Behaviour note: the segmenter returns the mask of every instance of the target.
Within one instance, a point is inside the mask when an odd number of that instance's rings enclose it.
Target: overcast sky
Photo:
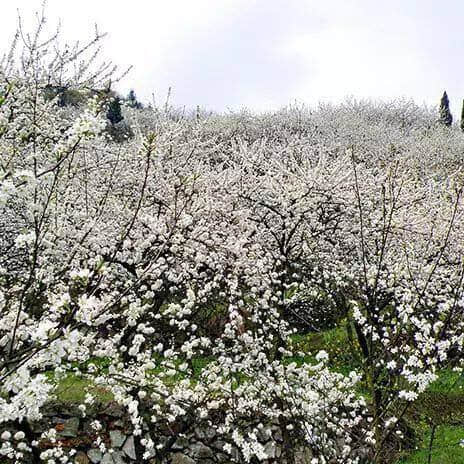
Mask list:
[[[89,39],[95,23],[109,35],[105,42],[105,55],[122,66],[133,65],[133,69],[120,87],[122,93],[133,87],[141,100],[148,100],[153,92],[159,102],[164,101],[168,88],[172,87],[172,103],[189,107],[200,106],[221,111],[245,106],[256,110],[274,109],[296,100],[313,104],[319,101],[339,101],[347,96],[364,97],[389,100],[396,97],[413,98],[418,103],[437,104],[443,90],[447,90],[454,110],[459,112],[464,93],[464,1],[457,0],[249,0],[48,0],[47,15],[50,25],[61,19],[64,35],[70,39]],[[0,34],[3,43],[7,44],[15,28],[18,9],[27,20],[41,5],[41,0],[3,0],[2,5],[2,26]]]

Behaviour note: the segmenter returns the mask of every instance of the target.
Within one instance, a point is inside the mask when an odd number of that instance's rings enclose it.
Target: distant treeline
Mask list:
[[[139,109],[143,108],[142,103],[138,101],[134,90],[131,89],[125,98],[109,88],[105,89],[90,89],[86,91],[72,89],[65,86],[51,85],[45,87],[45,96],[50,99],[57,98],[57,102],[60,107],[64,107],[71,106],[78,107],[85,103],[88,98],[97,95],[108,100],[107,117],[112,126],[122,121],[124,118],[122,114],[121,105],[124,104],[132,108]]]

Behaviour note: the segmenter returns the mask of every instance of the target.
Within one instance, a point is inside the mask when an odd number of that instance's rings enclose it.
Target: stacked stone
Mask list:
[[[230,446],[231,441],[218,436],[214,428],[195,428],[191,433],[179,435],[171,446],[168,454],[161,462],[155,458],[154,452],[145,459],[138,455],[134,438],[131,434],[128,419],[122,408],[113,402],[102,408],[86,411],[85,418],[75,405],[50,405],[45,411],[41,421],[30,423],[31,431],[38,442],[40,451],[61,445],[64,449],[68,448],[78,450],[71,460],[78,464],[126,464],[137,463],[160,464],[238,464],[244,462],[237,448],[233,447],[228,455],[224,451],[227,442]],[[269,458],[262,464],[286,464],[282,434],[279,425],[275,424],[268,432],[260,437]],[[310,464],[313,456],[309,448],[293,450],[294,464]],[[56,430],[56,443],[39,437],[52,428]],[[173,437],[162,436],[157,438],[157,444],[164,444]],[[91,424],[97,419],[103,427],[97,432],[93,429]],[[105,451],[101,451],[96,442],[98,436],[105,445]],[[23,462],[33,462],[32,455]]]

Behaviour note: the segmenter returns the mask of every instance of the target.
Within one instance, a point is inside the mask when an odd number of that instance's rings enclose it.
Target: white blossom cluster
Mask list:
[[[103,84],[108,69],[78,65],[88,47],[71,53],[41,40],[42,24],[36,35],[26,41],[18,67],[14,48],[0,70],[0,431],[4,425],[0,454],[18,461],[35,446],[7,430],[40,418],[43,406],[53,397],[57,381],[72,371],[109,390],[127,411],[135,438],[148,456],[164,457],[172,445],[159,440],[166,433],[181,437],[198,427],[211,427],[228,440],[223,451],[239,450],[241,462],[267,459],[266,446],[277,423],[289,447],[310,447],[315,463],[357,463],[360,449],[368,447],[376,459],[391,433],[396,433],[403,411],[435,380],[442,365],[461,362],[464,335],[462,178],[459,162],[464,136],[436,126],[428,112],[405,102],[391,108],[351,102],[338,107],[321,107],[314,113],[304,108],[291,107],[271,115],[182,115],[169,108],[126,111],[135,137],[120,143],[105,136],[104,102],[90,96],[85,110],[63,108],[43,91],[51,84],[84,93]],[[292,318],[299,317],[308,330],[317,330],[318,321],[294,311],[302,297],[321,307],[322,318],[346,320],[360,361],[358,371],[343,375],[331,369],[327,353],[320,351],[311,362],[294,362]],[[66,462],[69,456],[59,445],[38,455],[45,462]],[[359,392],[360,381],[369,389],[369,402]],[[89,395],[80,409],[83,416],[94,399]]]

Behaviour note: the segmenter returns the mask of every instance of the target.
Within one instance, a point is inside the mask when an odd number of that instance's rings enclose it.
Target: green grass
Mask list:
[[[68,403],[82,403],[84,400],[87,392],[92,394],[101,403],[108,403],[113,399],[113,395],[109,391],[102,387],[96,386],[89,380],[73,374],[69,374],[65,378],[61,379],[57,385],[55,392],[57,402]]]
[[[284,363],[295,362],[299,365],[316,362],[315,355],[318,351],[323,349],[329,352],[330,357],[336,360],[337,370],[348,371],[353,370],[347,364],[349,357],[344,351],[347,344],[347,337],[345,329],[340,327],[325,332],[302,335],[295,335],[292,340],[297,350],[302,351],[305,355],[285,358]],[[84,401],[87,392],[91,393],[102,403],[107,403],[113,399],[113,395],[101,386],[96,386],[89,380],[84,377],[74,373],[70,373],[65,377],[56,382],[52,371],[47,373],[51,382],[56,383],[56,401],[66,403],[80,403]],[[215,360],[210,357],[198,357],[189,360],[193,382],[200,377],[202,370],[211,362]],[[71,363],[70,367],[85,372],[89,364],[95,365],[100,373],[107,373],[109,360],[102,357],[102,359],[93,359],[81,364]],[[173,375],[164,377],[165,385],[172,385],[185,378],[187,374],[178,371]],[[165,373],[166,368],[161,365],[162,359],[157,359],[159,365],[149,372],[154,375]],[[179,359],[172,362],[176,366],[180,365],[184,360]],[[239,375],[238,381],[243,381],[247,377]]]
[[[448,392],[464,392],[464,373],[460,373],[456,372],[451,369],[445,369],[440,372],[439,378],[429,386],[429,391],[445,393]]]
[[[56,384],[56,388],[54,392],[57,402],[79,404],[84,401],[86,393],[90,393],[95,397],[97,401],[103,404],[107,403],[113,400],[113,394],[103,387],[94,385],[92,381],[80,375],[73,373],[69,373],[63,379],[55,380],[53,372],[48,372],[47,375],[52,383]],[[203,358],[195,358],[191,360],[191,367],[193,374],[192,378],[194,382],[200,375],[205,366],[209,364],[213,359],[205,357]],[[81,365],[73,364],[71,366],[85,371],[88,364],[92,363],[97,366],[100,372],[107,372],[108,360],[104,359],[94,359]],[[164,381],[166,385],[172,385],[187,377],[183,372],[178,371],[173,375],[164,377]],[[166,371],[166,368],[160,365],[149,372],[153,375],[161,374]],[[184,361],[182,360],[177,360],[173,363],[178,366]]]
[[[328,353],[331,366],[335,371],[346,374],[353,370],[359,368],[360,362],[352,348],[355,341],[349,339],[345,323],[341,321],[340,325],[332,329],[322,332],[303,334],[296,334],[291,337],[293,347],[297,350],[307,354],[305,357],[296,357],[295,360],[300,360],[299,363],[306,362],[315,362],[315,356],[319,350],[324,350]]]
[[[431,464],[459,464],[464,463],[464,449],[459,444],[460,440],[464,439],[464,427],[443,425],[437,427],[431,455]],[[400,459],[398,464],[428,464],[428,445],[430,437],[430,429],[420,444],[420,449],[412,453],[407,457]]]
[[[464,449],[459,444],[464,438],[464,376],[449,369],[440,372],[439,378],[431,384],[426,392],[422,394],[412,407],[408,416],[420,439],[418,450],[405,455],[397,464],[424,464],[428,463],[430,437],[433,424],[436,426],[434,439],[431,454],[431,464],[459,464],[464,463]]]
[[[326,350],[331,360],[333,369],[346,374],[354,369],[351,352],[347,348],[349,343],[345,327],[342,326],[323,332],[292,336],[292,342],[296,350],[301,351],[304,355],[285,358],[283,362],[287,364],[294,362],[300,366],[304,363],[317,363],[315,356],[319,350]],[[103,403],[111,401],[113,395],[103,388],[93,385],[91,381],[76,374],[69,373],[65,378],[58,380],[55,393],[57,401],[68,403],[81,403],[85,398],[87,390]],[[210,357],[198,357],[190,360],[190,365],[193,382],[200,377],[202,370],[211,362],[215,360]],[[94,359],[82,364],[72,363],[71,367],[85,371],[89,363],[94,364],[100,372],[107,372],[109,359]],[[185,373],[178,371],[173,375],[164,377],[165,385],[172,385],[187,377]],[[163,374],[167,369],[161,365],[162,358],[158,358],[159,365],[149,372],[153,375]],[[237,374],[237,383],[246,380],[246,376]],[[180,365],[184,360],[179,359],[172,362],[176,366]],[[51,371],[49,375],[51,382],[55,382]]]

